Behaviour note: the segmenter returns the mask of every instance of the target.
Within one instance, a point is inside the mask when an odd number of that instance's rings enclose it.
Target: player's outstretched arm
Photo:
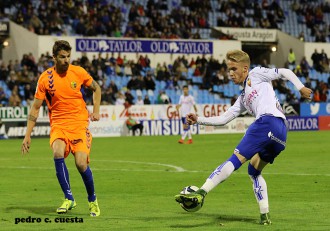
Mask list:
[[[43,100],[37,99],[35,98],[30,110],[28,117],[27,124],[27,128],[26,133],[24,139],[22,143],[21,150],[22,155],[23,155],[29,152],[29,150],[31,142],[31,134],[36,123],[39,113],[40,108],[43,102]]]
[[[94,79],[92,83],[89,87],[93,92],[93,112],[90,116],[91,121],[99,121],[100,117],[99,111],[100,113],[101,95],[101,89],[98,83],[97,83]]]
[[[280,68],[279,70],[278,68],[279,74],[294,84],[296,88],[300,91],[302,97],[310,100],[311,99],[311,95],[313,91],[310,89],[304,86],[303,84],[295,74],[289,69],[284,68]]]

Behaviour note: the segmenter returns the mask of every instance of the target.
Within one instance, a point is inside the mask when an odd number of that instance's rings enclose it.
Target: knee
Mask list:
[[[75,163],[77,168],[79,172],[84,172],[87,168],[87,159],[83,157],[85,156],[82,155],[76,155],[75,158]]]
[[[53,152],[54,158],[57,159],[64,158],[64,152],[59,149],[54,149]]]
[[[249,162],[248,169],[248,173],[251,179],[254,180],[252,179],[260,175],[261,173],[262,172],[258,170],[250,163]]]
[[[235,169],[233,170],[236,170],[240,168],[242,164],[241,162],[235,154],[234,154],[227,160],[233,163],[231,164],[233,164]]]
[[[81,161],[76,161],[76,166],[79,172],[85,172],[87,168],[87,162]]]

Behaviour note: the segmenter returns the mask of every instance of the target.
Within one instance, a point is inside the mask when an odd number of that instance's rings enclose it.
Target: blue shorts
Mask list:
[[[182,123],[185,124],[186,124],[186,117],[181,117]],[[187,128],[184,128],[184,131],[186,131],[190,130],[190,126],[187,126]]]
[[[241,141],[235,149],[235,153],[237,152],[242,155],[249,160],[258,152],[261,159],[266,162],[273,163],[274,159],[279,155],[279,153],[285,149],[287,136],[287,128],[284,119],[278,117],[270,116],[266,115],[259,118],[254,123],[250,125]]]

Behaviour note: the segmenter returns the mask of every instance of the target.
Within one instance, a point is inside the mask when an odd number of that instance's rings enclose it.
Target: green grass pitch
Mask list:
[[[29,156],[22,157],[20,153],[21,140],[0,140],[0,177],[1,181],[0,194],[0,230],[150,230],[154,231],[171,230],[279,230],[330,230],[329,211],[330,181],[330,167],[329,148],[330,132],[317,132],[289,132],[287,149],[276,159],[274,164],[266,167],[263,173],[268,185],[270,208],[273,225],[268,227],[258,226],[259,210],[252,191],[252,184],[247,174],[247,164],[244,165],[228,179],[207,195],[203,209],[195,213],[187,213],[174,200],[174,195],[180,192],[183,187],[189,185],[201,186],[212,171],[230,156],[243,134],[223,135],[195,135],[193,145],[181,145],[177,143],[179,136],[98,138],[94,138],[91,156],[91,162],[97,195],[101,210],[101,217],[89,218],[86,192],[80,176],[74,165],[72,154],[66,160],[69,171],[72,190],[78,205],[76,209],[64,215],[59,215],[54,212],[60,204],[63,196],[56,178],[52,154],[48,144],[48,139],[33,139]],[[57,218],[77,218],[83,218],[83,223],[56,223]],[[23,223],[15,224],[15,218],[30,218],[40,218],[40,223]],[[51,223],[45,223],[44,218],[50,219]]]

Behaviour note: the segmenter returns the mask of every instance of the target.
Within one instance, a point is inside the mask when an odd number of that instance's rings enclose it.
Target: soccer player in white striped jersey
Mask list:
[[[192,144],[192,136],[191,132],[190,127],[186,122],[186,115],[187,115],[191,112],[192,106],[197,114],[197,107],[193,96],[189,95],[189,89],[187,85],[183,86],[183,95],[180,96],[179,102],[176,108],[178,111],[179,112],[180,107],[181,109],[181,115],[184,131],[182,135],[180,140],[177,142],[184,145],[184,141],[188,135],[188,139],[187,144]]]
[[[231,106],[222,116],[207,117],[200,117],[191,113],[187,115],[187,124],[215,125],[224,125],[231,121],[246,110],[257,119],[250,125],[241,141],[235,148],[231,157],[215,169],[196,193],[184,195],[179,194],[175,196],[176,201],[180,203],[188,201],[203,204],[205,196],[219,184],[226,180],[234,171],[241,167],[240,166],[249,160],[248,173],[253,184],[253,191],[259,206],[260,214],[260,224],[266,225],[271,224],[269,213],[269,208],[267,188],[266,182],[261,173],[263,169],[267,164],[271,164],[274,160],[286,147],[287,129],[287,121],[273,89],[271,81],[277,79],[282,78],[291,81],[300,92],[303,98],[311,99],[312,90],[305,87],[297,77],[291,70],[283,68],[279,69],[275,68],[272,69],[260,67],[256,67],[249,72],[250,64],[250,59],[248,54],[240,50],[233,50],[226,53],[226,60],[229,76],[235,84],[239,84],[243,86],[243,90],[233,106]]]

